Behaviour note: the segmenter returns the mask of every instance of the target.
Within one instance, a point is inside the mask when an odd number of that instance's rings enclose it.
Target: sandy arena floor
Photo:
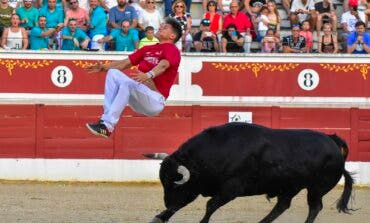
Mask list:
[[[44,223],[56,222],[65,223],[69,222],[77,223],[94,222],[98,223],[135,222],[147,222],[164,208],[162,197],[164,192],[159,184],[123,184],[101,183],[73,183],[7,182],[0,182],[0,223]],[[370,222],[370,189],[356,187],[354,193],[354,199],[351,203],[352,207],[361,208],[351,215],[339,214],[335,208],[335,203],[340,196],[343,188],[337,187],[324,197],[324,209],[317,219],[316,223],[363,223]],[[210,220],[214,223],[254,223],[262,219],[271,209],[275,203],[275,199],[269,203],[263,196],[239,198],[229,203],[217,211]],[[279,223],[297,223],[304,222],[308,211],[306,203],[305,192],[303,191],[293,200],[291,208],[274,222]],[[190,223],[199,222],[204,213],[206,198],[201,197],[174,215],[170,222],[183,223]]]

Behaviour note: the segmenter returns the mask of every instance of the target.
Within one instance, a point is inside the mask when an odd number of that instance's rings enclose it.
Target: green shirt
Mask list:
[[[0,26],[1,28],[6,27],[10,27],[11,23],[11,16],[14,10],[15,9],[9,6],[8,7],[4,9],[2,8],[0,8]]]

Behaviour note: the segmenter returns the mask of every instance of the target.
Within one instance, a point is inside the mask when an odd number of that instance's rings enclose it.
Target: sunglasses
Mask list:
[[[154,2],[149,2],[148,0],[147,4],[154,4],[156,2],[152,1]]]
[[[176,5],[175,8],[184,8],[184,6],[182,5]]]

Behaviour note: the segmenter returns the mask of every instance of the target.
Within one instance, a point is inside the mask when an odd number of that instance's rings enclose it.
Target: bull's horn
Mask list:
[[[158,159],[162,160],[166,158],[168,155],[167,153],[146,153],[148,154],[144,154],[142,155],[148,158],[154,159]]]
[[[181,185],[187,182],[190,178],[190,173],[188,169],[184,166],[180,165],[177,170],[177,172],[183,176],[183,178],[181,180],[173,182],[176,183],[174,184]]]

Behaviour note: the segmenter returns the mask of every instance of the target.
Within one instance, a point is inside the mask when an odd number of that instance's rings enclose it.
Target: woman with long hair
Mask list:
[[[323,30],[323,34],[319,39],[318,48],[318,52],[321,53],[338,53],[338,43],[337,36],[333,33],[332,29],[332,25],[329,23],[324,23],[322,30]]]
[[[145,30],[147,26],[152,26],[153,28],[156,33],[159,29],[160,25],[164,20],[161,14],[157,8],[156,10],[155,0],[145,0],[145,5],[143,9],[139,15],[138,22],[138,26],[140,30],[141,35],[139,36],[141,37],[145,36]]]
[[[217,35],[222,33],[223,19],[221,15],[217,13],[217,2],[214,0],[209,0],[207,4],[207,11],[204,13],[203,18],[206,19],[210,20],[210,31]]]
[[[281,20],[277,7],[276,2],[273,0],[269,0],[267,3],[267,7],[269,10],[269,12],[267,16],[269,21],[268,28],[274,30],[275,32],[275,34],[279,39],[280,35],[280,24]]]
[[[20,19],[19,15],[16,14],[12,14],[11,19],[11,26],[5,29],[2,36],[1,46],[5,49],[20,49],[24,50],[28,48],[28,46],[29,42],[27,33],[25,29],[26,28],[20,27]]]
[[[180,50],[181,51],[186,51],[186,52],[190,51],[190,50],[192,43],[192,37],[190,33],[191,28],[192,24],[192,18],[190,14],[186,12],[186,5],[184,1],[182,0],[177,0],[173,3],[172,8],[172,13],[168,16],[177,20],[181,25],[183,33],[182,37],[176,44],[176,45]]]

